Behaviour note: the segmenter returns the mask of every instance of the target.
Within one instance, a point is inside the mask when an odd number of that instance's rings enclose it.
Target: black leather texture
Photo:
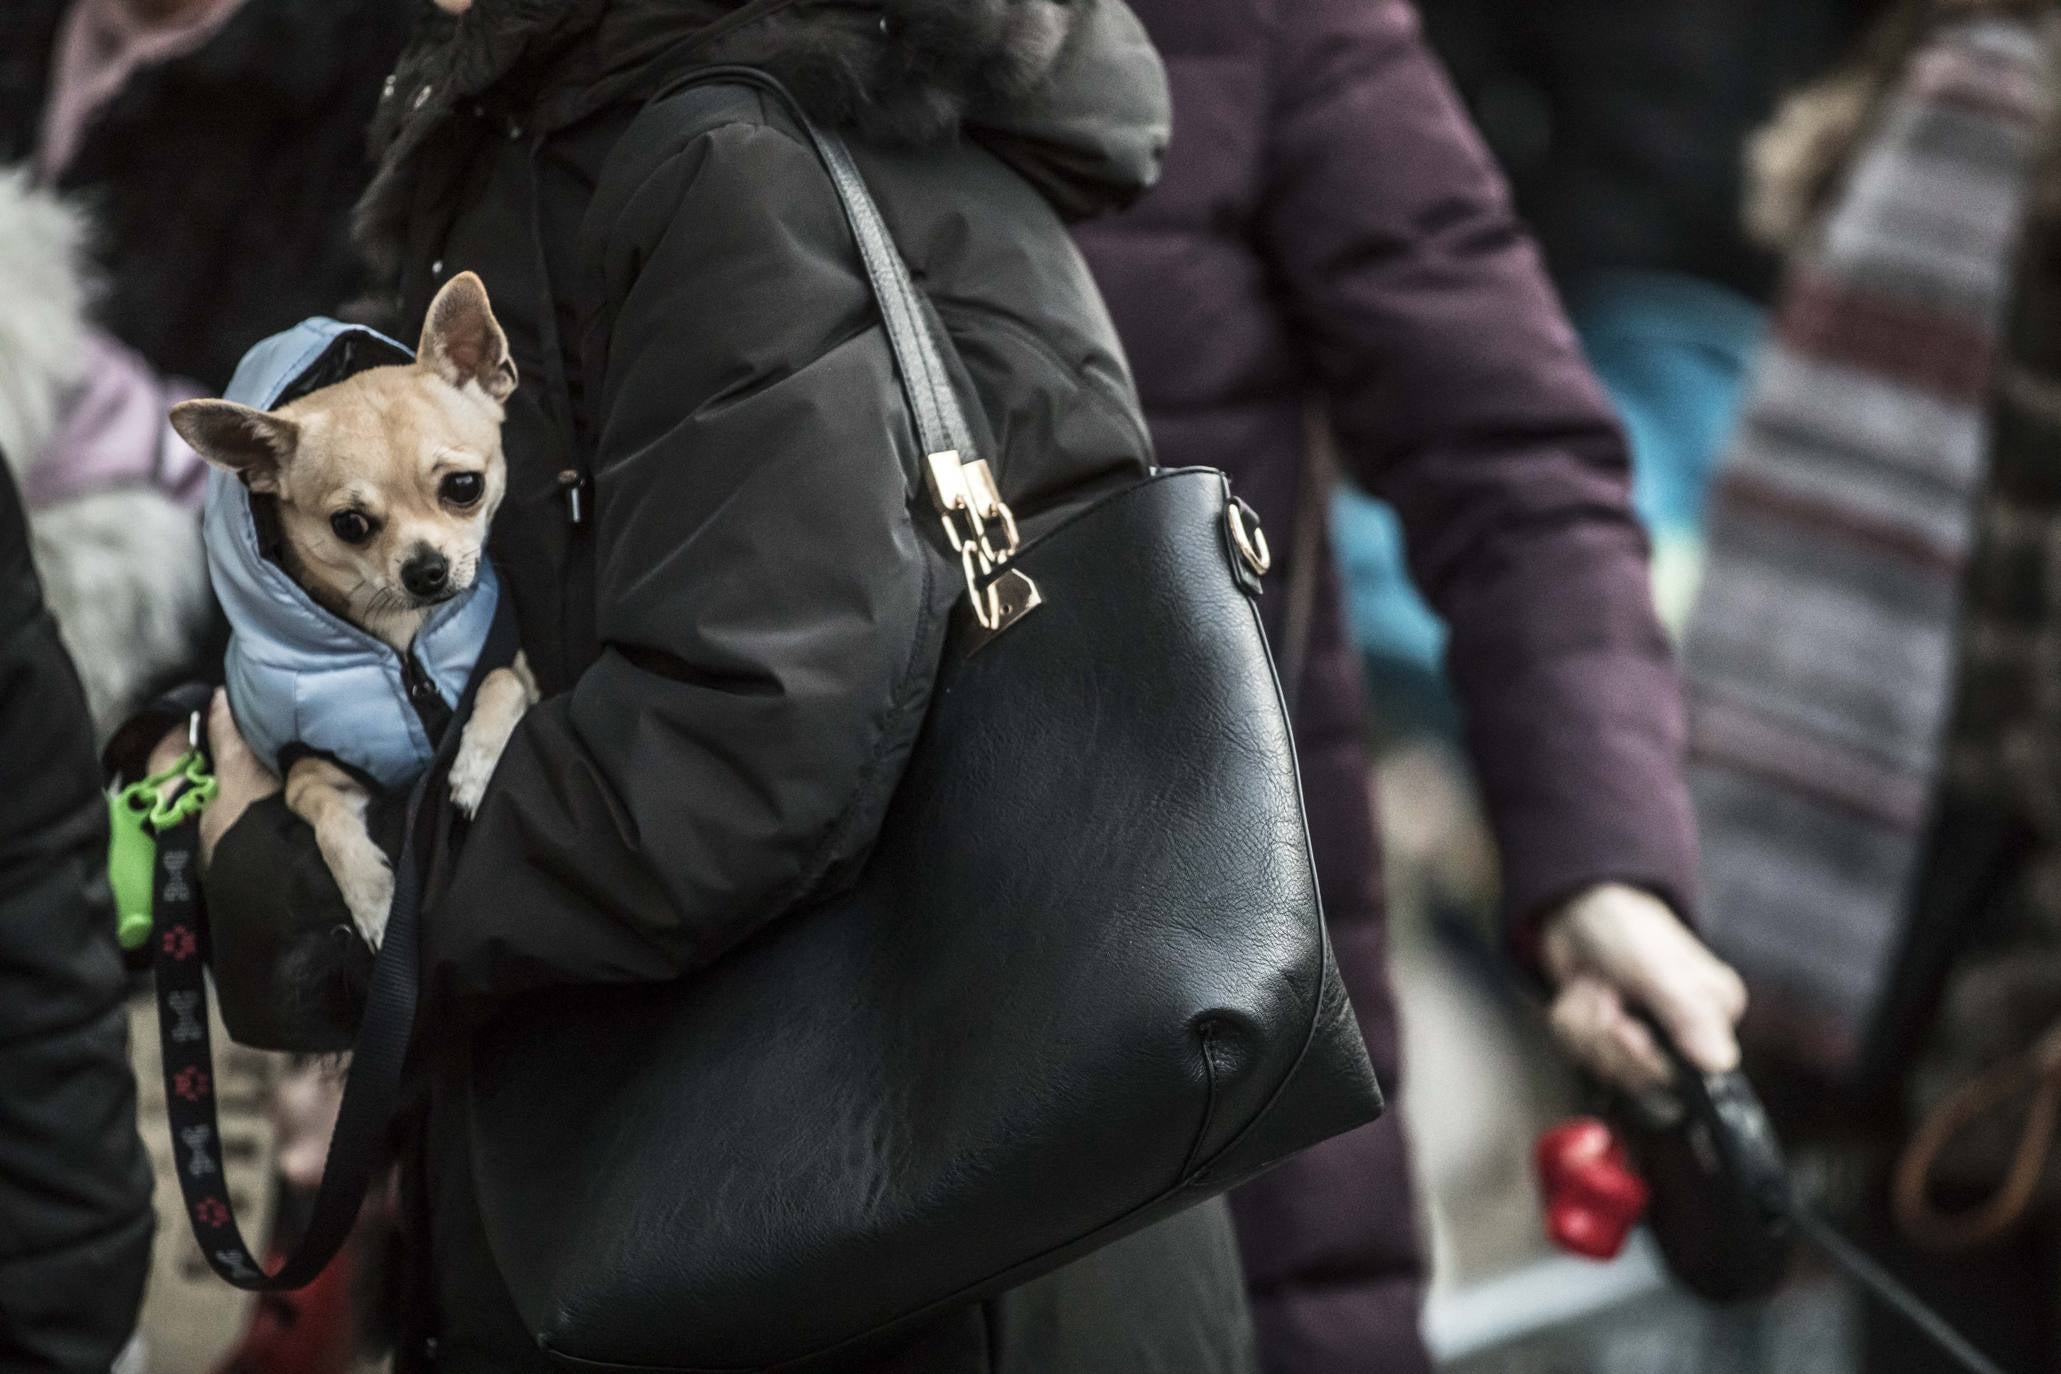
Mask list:
[[[525,1320],[547,1350],[615,1369],[745,1370],[788,1366],[884,1339],[949,1304],[991,1294],[1223,1189],[1300,1149],[1377,1116],[1382,1100],[1327,948],[1287,721],[1254,604],[1233,576],[1222,535],[1227,484],[1214,470],[1164,472],[1106,499],[1025,549],[1018,560],[1047,603],[970,658],[956,626],[935,703],[874,852],[852,892],[783,921],[699,978],[678,985],[537,992],[509,1005],[476,1040],[472,1103],[475,1169],[490,1246]]]
[[[538,1344],[574,1368],[704,1371],[829,1368],[949,1307],[998,1292],[1247,1179],[1290,1153],[1378,1116],[1382,1099],[1326,940],[1286,711],[1253,596],[1227,532],[1228,484],[1218,471],[1162,471],[1101,498],[1032,540],[1010,564],[1036,582],[1045,602],[986,644],[960,605],[925,722],[870,856],[844,892],[784,918],[695,978],[665,985],[542,990],[508,1001],[474,1039],[468,1108],[479,1207],[495,1262]],[[970,441],[927,315],[856,169],[835,136],[812,129],[865,261],[926,452]],[[704,76],[767,85],[754,74],[725,69]],[[940,576],[959,573],[940,543]]]

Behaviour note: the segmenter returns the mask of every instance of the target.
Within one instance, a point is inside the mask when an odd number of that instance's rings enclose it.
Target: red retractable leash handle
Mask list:
[[[1636,1104],[1627,1111],[1627,1134],[1595,1117],[1576,1118],[1542,1133],[1534,1149],[1550,1237],[1563,1250],[1595,1260],[1614,1258],[1642,1217],[1648,1221],[1670,1269],[1687,1288],[1716,1301],[1766,1298],[1781,1283],[1797,1240],[1809,1242],[1863,1288],[1920,1330],[1969,1374],[2004,1374],[2001,1369],[1913,1293],[1820,1217],[1798,1196],[1789,1179],[1778,1140],[1757,1095],[1742,1072],[1708,1074],[1691,1064],[1656,1020],[1641,1014],[1674,1069],[1673,1091],[1665,1104]]]
[[[1558,1248],[1581,1257],[1601,1261],[1613,1260],[1622,1250],[1635,1226],[1645,1216],[1651,1192],[1633,1165],[1624,1142],[1606,1121],[1594,1116],[1574,1117],[1542,1133],[1534,1145],[1534,1164],[1541,1187],[1548,1235]]]

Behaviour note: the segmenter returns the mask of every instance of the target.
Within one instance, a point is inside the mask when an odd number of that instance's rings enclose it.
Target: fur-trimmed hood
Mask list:
[[[27,495],[44,486],[57,496],[28,505],[30,543],[47,605],[78,671],[97,730],[103,736],[140,705],[152,689],[189,674],[208,633],[207,593],[197,521],[190,511],[144,481],[94,482],[39,481],[72,458],[62,439],[65,414],[84,402],[78,389],[91,355],[86,310],[92,292],[82,250],[90,231],[81,209],[31,185],[25,170],[0,170],[0,332],[0,458]]]
[[[2061,46],[2061,0],[1903,0],[1884,14],[1850,63],[1792,96],[1748,145],[1745,220],[1749,234],[1762,245],[1787,253],[1798,246],[1822,211],[1916,48],[1937,25],[1987,16],[2043,22],[2050,40]],[[2047,157],[2038,213],[2061,214],[2061,158]]]
[[[1155,180],[1169,135],[1170,104],[1163,69],[1142,28],[1121,0],[762,0],[746,18],[739,0],[479,0],[463,17],[429,19],[397,69],[373,129],[381,171],[360,206],[359,237],[378,256],[396,254],[427,163],[473,136],[549,133],[610,104],[646,99],[695,67],[731,62],[761,68],[784,82],[814,119],[888,143],[919,144],[966,135],[979,139],[1033,181],[1062,211],[1077,218],[1127,203]]]
[[[0,315],[0,455],[19,478],[26,473],[56,425],[60,403],[83,366],[86,339],[84,319],[87,291],[82,268],[86,227],[77,211],[34,189],[26,168],[0,168],[0,295],[9,305]]]

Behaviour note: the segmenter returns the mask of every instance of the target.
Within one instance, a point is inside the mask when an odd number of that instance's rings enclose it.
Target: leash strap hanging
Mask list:
[[[1980,1351],[1935,1310],[1889,1274],[1887,1270],[1791,1194],[1786,1203],[1786,1213],[1798,1233],[1832,1261],[1841,1271],[1919,1331],[1969,1374],[2005,1374],[2001,1368]]]
[[[394,902],[350,1063],[350,1074],[309,1224],[291,1258],[268,1274],[238,1228],[223,1166],[223,1135],[214,1110],[214,1060],[208,1027],[208,914],[200,889],[200,829],[191,819],[160,834],[157,846],[157,1017],[165,1058],[165,1107],[171,1123],[171,1152],[188,1221],[213,1272],[251,1293],[294,1290],[320,1274],[348,1238],[383,1150],[383,1134],[394,1112],[414,1018],[416,987],[416,848],[410,837],[394,870]],[[417,797],[410,804],[410,833],[413,829]]]
[[[197,806],[177,807],[180,817],[158,833],[154,877],[154,964],[165,1086],[176,1174],[195,1238],[212,1269],[236,1288],[262,1292],[298,1289],[318,1276],[350,1236],[374,1172],[387,1160],[386,1135],[399,1096],[417,1009],[422,859],[437,808],[425,804],[433,784],[444,778],[482,680],[491,670],[514,661],[517,637],[509,598],[503,597],[478,663],[432,761],[411,792],[386,933],[374,967],[338,1116],[309,1222],[294,1253],[268,1273],[237,1226],[226,1183],[216,1105],[206,974],[211,952],[204,896],[199,879]]]
[[[189,820],[160,834],[156,850],[154,960],[166,1099],[176,1173],[194,1235],[211,1267],[232,1286],[253,1291],[292,1290],[315,1279],[348,1238],[382,1149],[384,1133],[397,1099],[414,1014],[417,966],[415,919],[420,899],[412,834],[396,866],[396,888],[384,945],[377,960],[347,1085],[309,1224],[295,1253],[276,1271],[267,1273],[238,1228],[227,1189],[217,1115],[205,970],[211,952],[205,906],[199,883],[197,822]]]

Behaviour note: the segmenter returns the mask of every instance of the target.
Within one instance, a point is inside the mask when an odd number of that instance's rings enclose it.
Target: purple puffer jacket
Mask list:
[[[1627,509],[1626,447],[1488,159],[1420,38],[1414,12],[1401,0],[1131,0],[1169,62],[1176,130],[1162,183],[1129,214],[1081,233],[1131,356],[1163,465],[1219,465],[1264,519],[1280,564],[1270,584],[1285,589],[1309,399],[1326,402],[1347,475],[1399,509],[1417,582],[1451,626],[1448,670],[1464,705],[1471,747],[1503,854],[1505,899],[1520,948],[1539,914],[1588,884],[1615,879],[1653,889],[1687,914],[1694,846],[1681,768],[1682,718],[1670,651],[1650,606],[1643,537]],[[1395,1114],[1297,1158],[1233,1196],[1270,1374],[1407,1373],[1429,1367],[1416,1328],[1424,1274]],[[1387,978],[1375,836],[1362,754],[1362,690],[1327,572],[1295,727],[1331,935],[1384,1083],[1396,1085],[1397,1031]]]

